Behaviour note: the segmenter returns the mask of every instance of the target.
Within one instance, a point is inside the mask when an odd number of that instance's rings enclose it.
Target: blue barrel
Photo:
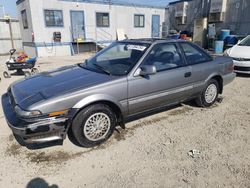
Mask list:
[[[225,40],[230,34],[230,30],[221,30],[220,36],[220,40],[222,41],[226,41]]]
[[[237,44],[238,40],[235,35],[230,35],[226,37],[225,42],[226,45],[232,46],[236,44]]]
[[[222,54],[223,52],[224,45],[224,41],[215,41],[215,54]]]

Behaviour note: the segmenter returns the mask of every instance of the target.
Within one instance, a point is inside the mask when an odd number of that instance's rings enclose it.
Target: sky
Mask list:
[[[141,4],[151,5],[158,6],[165,6],[170,2],[175,0],[112,0],[115,1],[126,2],[130,3]],[[5,13],[10,15],[14,18],[18,17],[17,16],[16,9],[16,0],[0,0],[0,6],[2,5],[3,5],[5,9]],[[2,8],[0,7],[0,12],[2,12]]]

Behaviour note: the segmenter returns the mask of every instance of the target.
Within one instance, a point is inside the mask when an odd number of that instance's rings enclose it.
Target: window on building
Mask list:
[[[96,15],[96,23],[97,27],[109,27],[110,23],[109,22],[109,13],[103,13],[97,12]]]
[[[145,16],[143,15],[134,15],[134,27],[144,27],[145,25]]]
[[[28,22],[26,10],[22,10],[21,13],[22,22],[23,26],[24,29],[28,29]]]
[[[211,61],[211,57],[207,55],[207,54],[200,49],[197,49],[199,48],[193,46],[193,45],[186,43],[180,43],[181,46],[183,50],[186,57],[187,63],[191,65],[204,62]]]
[[[61,10],[44,10],[45,18],[45,23],[47,27],[63,27],[63,14]]]

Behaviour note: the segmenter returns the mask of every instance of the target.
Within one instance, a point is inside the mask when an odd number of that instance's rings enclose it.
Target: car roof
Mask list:
[[[121,42],[131,42],[142,43],[146,43],[151,44],[155,43],[170,42],[187,42],[187,41],[180,39],[172,39],[156,38],[141,38],[137,39],[126,39]]]

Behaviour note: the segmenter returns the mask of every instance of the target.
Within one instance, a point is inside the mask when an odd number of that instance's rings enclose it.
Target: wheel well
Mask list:
[[[221,76],[215,76],[211,78],[214,79],[218,82],[219,86],[219,94],[222,94],[223,90],[223,80]]]
[[[125,123],[124,122],[123,116],[121,110],[115,103],[108,101],[102,100],[104,101],[98,101],[91,103],[86,106],[85,106],[80,109],[79,109],[77,113],[81,111],[83,109],[89,106],[96,104],[104,104],[110,107],[113,111],[115,113],[118,124],[121,126]]]

